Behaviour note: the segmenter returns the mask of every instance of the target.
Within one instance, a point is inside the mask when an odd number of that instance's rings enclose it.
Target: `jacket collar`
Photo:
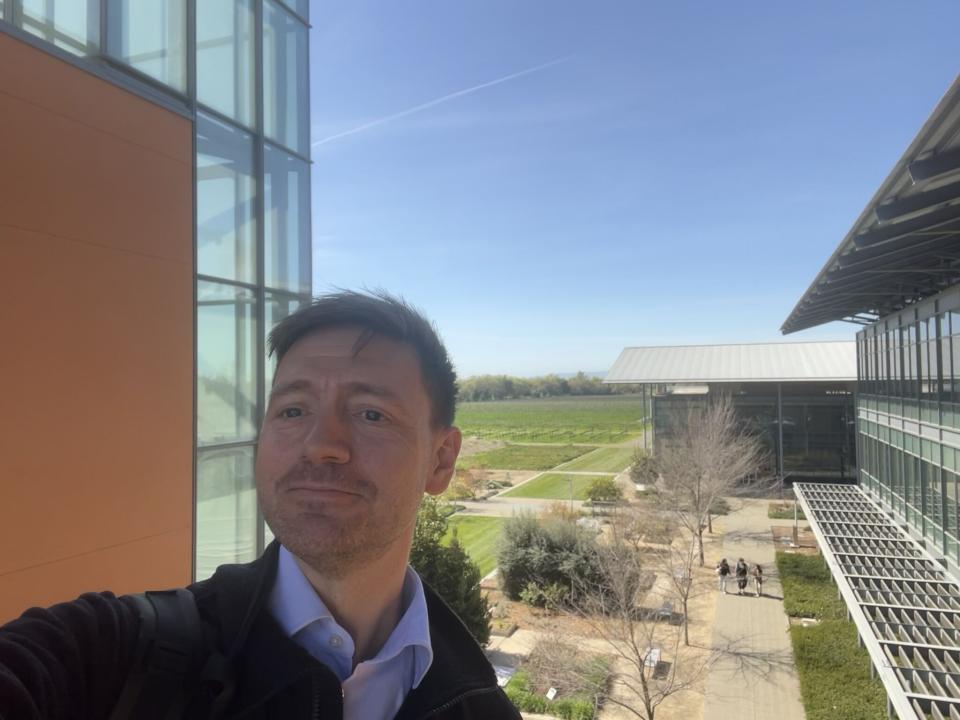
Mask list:
[[[275,539],[257,560],[247,564],[221,566],[211,579],[198,583],[191,588],[196,595],[201,612],[219,629],[219,649],[242,673],[242,686],[238,688],[237,707],[241,714],[292,684],[308,678],[314,687],[320,683],[319,694],[339,707],[342,699],[339,681],[333,673],[287,637],[269,612],[268,602],[277,573],[280,544]],[[461,621],[432,588],[423,582],[426,597],[431,641],[434,656],[432,665],[420,685],[409,693],[397,717],[403,719],[421,717],[467,694],[497,687],[496,677],[492,667]]]

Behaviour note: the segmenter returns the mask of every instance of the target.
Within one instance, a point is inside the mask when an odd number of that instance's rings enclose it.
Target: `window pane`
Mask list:
[[[304,162],[282,151],[266,146],[265,151],[265,173],[264,182],[265,204],[265,284],[269,287],[303,293],[310,292],[309,283],[309,166]]]
[[[265,336],[284,318],[296,311],[303,302],[298,298],[292,298],[267,292],[266,297],[266,304],[265,313],[266,319]],[[265,365],[264,400],[266,405],[272,382],[276,361],[274,356],[268,356]],[[265,341],[265,348],[270,349]]]
[[[309,21],[309,0],[281,0],[285,5],[295,12],[306,21]]]
[[[256,238],[255,183],[253,167],[253,141],[251,135],[198,113],[197,127],[197,273],[252,283],[256,283]]]
[[[197,319],[197,357],[198,377],[197,381],[198,445],[250,440],[255,437],[256,393],[256,352],[255,297],[252,291],[221,284],[200,281],[197,287],[198,300]]]
[[[108,23],[108,52],[137,70],[182,92],[186,91],[186,0],[110,0]]]
[[[46,40],[63,49],[78,55],[84,55],[96,53],[99,42],[99,21],[100,7],[99,0],[23,0],[20,20],[24,30]],[[0,3],[0,14],[2,14],[2,3]]]
[[[210,576],[219,565],[226,563],[249,562],[256,558],[256,499],[253,469],[254,459],[254,447],[202,450],[197,454],[196,579],[203,580]]]
[[[307,75],[307,27],[271,0],[266,1],[264,7],[263,50],[264,131],[267,136],[281,144],[304,155],[309,154],[308,140]]]
[[[196,68],[198,101],[247,126],[254,125],[254,41],[254,16],[252,0],[203,0],[196,4],[197,28],[197,53]]]

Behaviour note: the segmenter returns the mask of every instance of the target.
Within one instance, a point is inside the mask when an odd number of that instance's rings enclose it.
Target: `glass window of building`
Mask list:
[[[256,303],[254,291],[226,284],[199,281],[197,285],[197,411],[198,445],[207,445],[254,440],[257,411],[257,361]]]
[[[180,92],[185,92],[187,87],[186,54],[187,19],[186,0],[109,0],[107,51],[113,56],[137,70]]]
[[[196,3],[197,87],[197,98],[199,102],[249,127],[253,125],[255,116],[254,29],[255,18],[253,0],[204,0]]]
[[[99,44],[100,14],[100,0],[23,0],[20,8],[19,23],[24,30],[45,40],[64,50],[79,55],[87,55],[97,52]],[[0,14],[2,14],[2,3],[0,3]]]
[[[285,5],[295,12],[307,22],[309,19],[309,0],[281,0]]]
[[[197,270],[199,274],[255,284],[257,278],[256,255],[256,218],[253,138],[248,133],[199,113],[197,119]]]
[[[266,136],[284,146],[305,156],[309,154],[309,136],[307,100],[308,94],[307,81],[308,27],[281,6],[271,0],[266,0],[264,4],[263,35],[263,75],[264,129]]]
[[[303,302],[300,298],[274,293],[267,292],[265,296],[265,317],[266,321],[265,330],[265,348],[269,353],[269,347],[266,341],[266,337],[276,324],[299,308]],[[264,392],[264,406],[268,399],[274,371],[276,367],[276,359],[273,355],[266,357]]]
[[[253,468],[254,462],[254,448],[250,446],[202,450],[197,453],[196,577],[199,581],[210,576],[219,565],[226,563],[250,562],[257,556],[257,520],[256,497]]]
[[[264,259],[265,283],[267,287],[299,293],[309,293],[310,264],[309,241],[309,167],[307,163],[281,150],[269,146],[265,148],[264,169],[265,219],[265,246]]]

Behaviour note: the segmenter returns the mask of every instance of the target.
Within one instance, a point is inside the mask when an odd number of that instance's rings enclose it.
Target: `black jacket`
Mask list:
[[[33,608],[0,629],[0,720],[106,720],[115,704],[136,649],[139,620],[132,603],[109,593],[92,594],[46,609]],[[233,665],[237,688],[226,716],[231,719],[338,720],[342,717],[342,692],[338,677],[285,635],[266,607],[277,571],[278,545],[274,542],[260,559],[246,565],[222,565],[211,579],[191,586],[210,639]],[[397,720],[519,720],[520,715],[497,685],[490,663],[457,616],[425,585],[434,661],[420,685],[409,693],[397,716]],[[188,712],[185,717],[201,719],[205,711]]]

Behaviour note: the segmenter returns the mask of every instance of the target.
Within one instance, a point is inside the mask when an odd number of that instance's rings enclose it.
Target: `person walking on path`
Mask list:
[[[726,595],[726,583],[730,573],[730,568],[726,559],[722,558],[718,564],[716,570],[719,580],[719,589]]]
[[[742,595],[746,588],[748,572],[748,566],[743,558],[739,558],[735,570],[737,579],[738,595]]]
[[[756,592],[757,597],[762,597],[763,573],[762,567],[759,564],[755,564],[752,574],[755,582]]]

